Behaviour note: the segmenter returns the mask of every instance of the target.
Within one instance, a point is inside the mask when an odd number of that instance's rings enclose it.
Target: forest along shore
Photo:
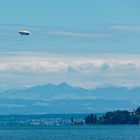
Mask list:
[[[0,126],[18,125],[19,126],[36,126],[61,125],[101,125],[106,124],[104,125],[111,124],[109,125],[118,124],[139,124],[140,120],[140,107],[139,107],[131,112],[130,112],[126,110],[121,110],[111,111],[104,113],[100,113],[92,114],[94,113],[88,114],[49,114],[31,115],[0,115]]]

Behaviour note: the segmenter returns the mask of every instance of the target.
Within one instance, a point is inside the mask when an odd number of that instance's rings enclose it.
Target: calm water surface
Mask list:
[[[48,126],[44,127],[42,126],[38,126],[30,127],[32,126],[25,127],[21,126],[17,127],[18,126],[1,127],[0,130],[0,140],[140,140],[140,127],[137,125],[96,125],[94,126]]]

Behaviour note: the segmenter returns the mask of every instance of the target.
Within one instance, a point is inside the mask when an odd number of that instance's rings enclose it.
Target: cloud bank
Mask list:
[[[41,84],[53,83],[58,84],[56,83],[66,82],[73,85],[78,86],[89,88],[93,88],[111,85],[130,87],[140,86],[140,60],[139,62],[140,56],[138,55],[131,55],[117,54],[119,55],[108,54],[96,55],[96,54],[88,56],[65,55],[61,55],[35,54],[26,54],[22,53],[20,54],[0,55],[0,80],[1,88],[18,87],[31,86]]]

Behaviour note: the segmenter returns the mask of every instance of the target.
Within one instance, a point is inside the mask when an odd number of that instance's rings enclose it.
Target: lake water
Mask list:
[[[18,126],[1,127],[0,130],[0,140],[140,140],[140,127],[137,125],[102,125],[86,126],[83,125],[79,126],[44,126],[46,127],[40,126],[33,126],[35,127],[29,126],[22,126],[16,127]]]

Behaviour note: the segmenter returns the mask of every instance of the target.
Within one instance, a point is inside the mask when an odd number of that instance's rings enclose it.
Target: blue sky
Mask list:
[[[16,0],[9,2],[9,0],[4,0],[0,2],[0,17],[1,19],[0,24],[3,29],[1,33],[0,38],[1,43],[0,48],[1,51],[57,51],[84,52],[88,53],[89,52],[102,53],[106,52],[121,53],[129,53],[133,52],[135,53],[140,52],[139,46],[140,42],[139,39],[140,35],[139,31],[140,26],[139,9],[140,2],[137,0],[131,1],[133,0],[110,0],[106,1],[98,0],[73,0],[69,1],[61,0],[42,0],[38,1],[30,0],[31,1],[26,0],[22,1]],[[20,28],[24,28],[33,32],[31,38],[22,38],[16,33]],[[123,25],[121,29],[117,28],[115,29],[111,27],[120,26]],[[92,35],[87,36],[85,35],[91,33],[89,34],[94,34],[94,38]],[[132,28],[138,28],[138,31],[134,29]],[[7,25],[4,29],[3,25]],[[53,30],[54,34],[50,34]],[[84,34],[81,38],[80,34]],[[125,31],[124,28],[129,28]],[[80,35],[74,35],[78,33]],[[71,35],[67,34],[70,32]],[[97,35],[101,35],[100,37]]]
[[[0,81],[2,88],[29,86],[39,84],[54,83],[67,82],[73,85],[88,87],[95,87],[107,85],[118,85],[130,87],[135,86],[139,86],[140,81],[137,79],[140,79],[139,68],[140,38],[140,20],[139,16],[140,10],[139,8],[140,4],[139,0],[82,0],[72,0],[68,1],[64,0],[41,0],[37,1],[31,0],[26,0],[22,1],[16,0],[8,1],[10,0],[0,0],[0,46],[1,58],[0,77],[4,79]],[[20,36],[17,31],[22,28],[31,31],[32,35],[30,36]],[[8,81],[15,79],[17,80],[12,84]],[[41,80],[45,74],[47,80]],[[34,62],[35,57],[38,61]],[[41,68],[46,69],[42,72]],[[18,57],[20,61],[16,61]],[[112,59],[112,63],[108,61]],[[130,75],[133,71],[134,75]],[[57,59],[61,57],[64,59]],[[35,75],[37,71],[38,76]],[[108,80],[105,79],[109,76]],[[94,75],[95,72],[98,75]],[[30,79],[28,78],[30,74]]]

